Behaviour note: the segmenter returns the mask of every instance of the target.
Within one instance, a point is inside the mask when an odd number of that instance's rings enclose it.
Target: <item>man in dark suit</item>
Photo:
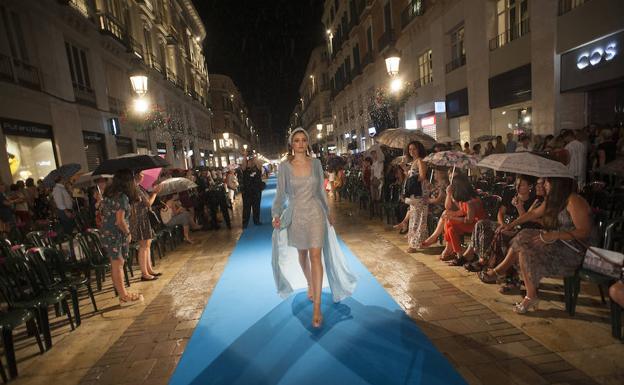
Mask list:
[[[260,218],[260,204],[262,191],[264,187],[264,183],[262,180],[262,168],[259,164],[253,151],[249,152],[244,149],[243,154],[242,171],[243,175],[241,188],[243,204],[243,228],[247,227],[250,218],[250,214],[253,214],[253,221],[255,225],[261,225]]]

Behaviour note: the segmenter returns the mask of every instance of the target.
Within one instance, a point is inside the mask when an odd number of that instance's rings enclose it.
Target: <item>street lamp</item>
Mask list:
[[[392,77],[396,76],[399,72],[400,59],[401,60],[399,51],[393,46],[391,46],[386,53],[385,58],[386,67],[388,74]]]
[[[146,94],[148,90],[148,78],[145,72],[142,69],[138,68],[131,72],[130,79],[133,90],[137,95],[142,96]]]
[[[243,149],[246,151],[248,149],[248,145],[247,144],[243,144]]]

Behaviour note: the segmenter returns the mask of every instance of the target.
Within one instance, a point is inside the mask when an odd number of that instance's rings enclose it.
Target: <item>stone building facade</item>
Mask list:
[[[201,47],[207,32],[190,0],[0,0],[0,100],[0,124],[2,128],[0,139],[0,177],[6,182],[32,177],[36,179],[45,176],[48,171],[62,164],[79,163],[84,171],[92,170],[104,159],[132,152],[161,154],[175,167],[190,167],[205,164],[207,159],[202,157],[212,143],[212,135],[208,72]],[[129,82],[129,74],[138,68],[148,75],[148,110],[142,115],[135,112],[133,106],[136,97]],[[168,124],[145,124],[154,111],[160,111],[160,117],[152,122],[174,122],[175,126]]]
[[[617,0],[327,0],[322,18],[330,60],[329,65],[334,140],[339,150],[345,151],[350,144],[362,150],[371,145],[370,99],[380,90],[387,90],[390,82],[383,57],[393,45],[401,53],[399,78],[414,92],[399,109],[399,126],[421,130],[443,141],[472,141],[481,136],[529,132],[542,135],[554,133],[565,128],[580,128],[589,124],[621,124],[624,107],[624,56],[620,52],[624,44],[624,2]]]

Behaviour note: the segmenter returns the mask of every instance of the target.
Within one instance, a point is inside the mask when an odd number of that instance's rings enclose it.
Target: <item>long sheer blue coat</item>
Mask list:
[[[292,164],[287,160],[280,163],[278,170],[278,182],[276,194],[272,208],[272,218],[280,217],[280,228],[273,231],[272,242],[272,265],[274,277],[278,294],[283,298],[291,294],[294,290],[307,288],[307,282],[300,266],[296,249],[288,245],[288,229],[292,221],[293,209],[288,203],[294,201],[293,192],[289,185],[292,177]],[[324,175],[321,163],[318,159],[313,159],[312,170],[314,178],[318,181],[318,187],[315,199],[319,200],[324,213],[324,221],[318,225],[323,226],[325,230],[324,245],[322,249],[322,259],[324,266],[324,272],[323,287],[329,285],[335,303],[353,294],[358,278],[351,272],[338,242],[335,231],[328,221],[328,215],[329,211],[326,194],[324,190]]]

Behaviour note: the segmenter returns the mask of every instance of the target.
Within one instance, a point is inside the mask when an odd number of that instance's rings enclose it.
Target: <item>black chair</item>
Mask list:
[[[564,277],[564,292],[566,309],[571,316],[575,315],[576,306],[580,289],[580,285],[581,281],[585,281],[598,285],[603,303],[606,303],[604,292],[616,281],[614,278],[580,267],[573,277]],[[624,252],[624,217],[620,217],[609,221],[606,226],[602,248],[619,252]],[[621,309],[617,303],[611,300],[611,313],[612,335],[618,339],[622,337],[621,313]]]
[[[10,309],[26,309],[35,311],[39,321],[39,326],[44,336],[46,351],[52,347],[52,342],[48,312],[48,308],[53,304],[58,315],[59,305],[66,314],[72,330],[76,329],[75,328],[67,300],[70,294],[66,291],[62,289],[47,289],[43,283],[42,283],[27,259],[18,257],[10,257],[5,259],[4,263],[0,269],[0,289]]]
[[[2,333],[2,338],[10,376],[11,378],[15,378],[18,374],[13,337],[13,331],[20,325],[25,323],[29,335],[34,335],[41,354],[43,354],[44,349],[36,321],[36,315],[34,311],[27,309],[14,309],[4,313],[0,313],[0,329]],[[0,373],[5,383],[7,382],[7,376],[0,361]]]
[[[95,274],[96,282],[96,289],[101,292],[102,289],[102,284],[105,280],[106,275],[106,271],[110,269],[110,261],[105,254],[97,232],[96,230],[89,230],[87,232],[76,234],[75,239],[78,243],[82,254],[88,261]],[[129,272],[128,264],[124,264],[124,275],[126,283],[126,286],[130,287]]]

